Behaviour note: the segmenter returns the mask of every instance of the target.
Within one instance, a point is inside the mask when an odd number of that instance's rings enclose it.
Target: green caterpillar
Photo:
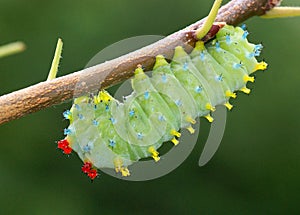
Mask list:
[[[210,114],[214,110],[216,105],[225,105],[229,110],[233,107],[229,102],[229,98],[236,98],[236,90],[249,94],[251,90],[246,87],[247,82],[254,82],[254,77],[250,76],[254,71],[266,69],[267,65],[264,61],[258,63],[255,57],[260,55],[262,46],[249,43],[247,39],[248,32],[243,28],[226,25],[216,34],[215,39],[206,44],[201,41],[197,42],[195,47],[191,53],[187,54],[181,46],[176,47],[172,61],[168,63],[162,55],[158,55],[152,73],[152,77],[147,76],[141,67],[137,67],[132,83],[133,92],[125,98],[123,103],[116,100],[107,92],[103,90],[96,95],[79,97],[75,99],[71,109],[63,113],[64,117],[70,120],[70,126],[64,130],[66,138],[58,142],[58,148],[62,149],[68,155],[72,150],[76,151],[84,163],[82,169],[92,180],[98,175],[97,168],[113,168],[124,176],[129,176],[130,172],[127,167],[133,163],[143,158],[152,157],[156,162],[160,159],[158,150],[165,141],[172,141],[176,146],[179,142],[180,129],[187,129],[190,133],[194,133],[193,125],[197,117],[204,117],[210,122],[214,121]]]

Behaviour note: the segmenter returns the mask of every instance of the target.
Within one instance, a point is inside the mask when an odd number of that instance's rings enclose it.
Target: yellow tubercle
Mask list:
[[[255,77],[251,77],[247,75],[245,75],[243,79],[245,83],[249,82],[249,81],[253,83],[255,79],[253,78]]]
[[[161,159],[160,158],[159,156],[152,156],[152,157],[156,163],[157,162]]]
[[[209,114],[205,116],[204,116],[209,122],[213,122],[214,119],[212,118],[210,114]]]
[[[231,98],[236,98],[237,97],[236,93],[234,93],[228,90],[226,92],[225,91],[226,97]]]
[[[176,48],[175,46],[174,56],[173,54],[173,59],[175,62],[181,58],[186,56],[189,54],[187,54],[182,46],[177,46]]]
[[[175,138],[174,137],[171,141],[175,146],[179,144],[179,141]]]
[[[70,124],[74,123],[73,122],[73,117],[71,116],[70,115],[69,120]]]
[[[266,62],[262,61],[262,62],[257,63],[253,71],[254,72],[258,70],[266,70],[268,65]]]
[[[122,159],[121,159],[117,157],[117,159],[116,157],[113,161],[115,168],[115,170],[117,173],[121,171],[123,164],[123,163]]]
[[[174,136],[179,137],[181,136],[181,133],[177,131],[174,129],[173,128],[170,132],[170,134]]]
[[[148,148],[148,153],[149,151],[152,155],[152,157],[155,161],[156,162],[160,160],[160,157],[157,155],[159,155],[159,151],[158,153],[153,146],[152,146]]]
[[[211,103],[207,103],[205,107],[206,107],[206,109],[211,111],[213,112],[217,109],[210,104]]]
[[[142,68],[141,67],[137,67],[134,72],[135,75],[142,74],[144,74],[144,72]]]
[[[99,104],[101,102],[105,102],[103,103],[107,104],[113,99],[111,95],[107,92],[105,90],[101,90],[98,95],[96,99],[94,96],[94,100],[95,104]]]
[[[120,169],[122,176],[126,177],[129,176],[130,176],[130,172],[129,172],[128,168],[123,167]]]
[[[113,161],[115,168],[116,173],[121,172],[122,176],[127,177],[125,176],[130,176],[130,174],[129,170],[125,167],[123,167],[123,162],[121,158],[118,157],[113,160]]]
[[[205,50],[204,42],[200,40],[201,41],[197,41],[195,47],[196,50],[201,51]]]
[[[196,124],[196,120],[191,117],[192,116],[187,116],[186,119],[186,121],[192,124]]]
[[[233,107],[233,105],[228,102],[227,102],[223,105],[229,110],[231,110]]]
[[[194,134],[195,130],[192,126],[190,126],[186,128],[191,134]]]
[[[154,70],[162,66],[168,65],[169,64],[165,59],[163,55],[157,55],[156,57],[156,61],[154,66],[153,69]]]
[[[240,91],[244,92],[246,94],[250,94],[251,90],[249,88],[245,87],[241,88]]]
[[[159,154],[155,149],[153,146],[151,146],[148,148],[148,152],[149,152],[153,155],[157,156]]]
[[[94,102],[94,104],[99,104],[98,96],[94,96],[93,98]]]
[[[131,79],[132,83],[134,80],[142,80],[148,77],[147,76],[146,74],[145,74],[143,69],[141,65],[138,65],[134,72],[134,79]]]

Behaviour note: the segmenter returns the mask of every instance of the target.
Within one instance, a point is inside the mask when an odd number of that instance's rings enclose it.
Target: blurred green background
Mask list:
[[[143,182],[130,182],[116,179],[103,173],[93,184],[80,170],[82,162],[74,155],[67,157],[57,150],[55,141],[63,138],[63,128],[67,126],[67,122],[63,120],[62,112],[71,106],[71,102],[53,107],[0,126],[0,214],[170,214],[299,214],[300,174],[300,146],[299,125],[300,117],[297,111],[300,107],[299,84],[300,18],[269,20],[253,18],[246,22],[250,33],[250,41],[264,43],[263,56],[270,66],[266,72],[259,72],[255,83],[250,86],[253,90],[249,96],[241,95],[234,102],[235,108],[229,114],[224,138],[218,151],[211,161],[205,166],[200,168],[197,162],[207,137],[209,126],[203,119],[198,143],[191,155],[178,169],[163,177],[155,180]],[[110,44],[131,36],[152,34],[167,35],[182,28],[206,15],[210,8],[212,1],[196,0],[150,1],[128,0],[69,1],[65,0],[40,1],[36,0],[0,0],[0,44],[18,40],[24,41],[28,47],[25,53],[0,59],[0,95],[37,83],[46,79],[58,36],[64,39],[64,50],[59,75],[61,76],[83,68],[92,56]],[[298,0],[285,0],[284,5],[300,5]]]

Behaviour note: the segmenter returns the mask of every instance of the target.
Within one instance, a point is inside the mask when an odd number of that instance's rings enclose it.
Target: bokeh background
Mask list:
[[[246,22],[250,33],[250,40],[264,43],[263,56],[270,66],[266,72],[259,72],[255,83],[250,86],[253,90],[249,96],[241,94],[234,102],[235,108],[228,115],[227,127],[221,145],[213,159],[204,167],[198,167],[198,160],[208,134],[209,124],[202,120],[199,142],[189,157],[178,169],[163,177],[155,180],[142,182],[128,182],[103,174],[93,183],[80,171],[81,161],[74,155],[67,157],[57,150],[55,141],[63,138],[63,128],[67,126],[67,122],[63,120],[62,112],[71,106],[71,102],[55,106],[0,126],[0,214],[184,214],[299,214],[300,174],[300,145],[299,126],[300,116],[298,112],[300,108],[299,83],[300,18],[269,20],[253,18]],[[0,59],[0,95],[46,80],[57,39],[62,36],[64,43],[64,49],[59,74],[61,76],[83,68],[90,59],[103,48],[122,39],[138,35],[167,35],[182,28],[206,15],[213,1],[195,0],[152,1],[124,0],[73,1],[61,0],[41,1],[35,0],[0,0],[0,44],[22,39],[29,47],[24,53]],[[298,0],[284,0],[285,5],[300,5]]]

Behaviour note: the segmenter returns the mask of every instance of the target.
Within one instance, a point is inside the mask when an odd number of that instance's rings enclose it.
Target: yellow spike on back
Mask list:
[[[139,67],[135,69],[134,74],[136,75],[140,74],[144,74],[144,72],[142,68],[140,67]]]
[[[201,51],[205,50],[204,42],[200,40],[201,41],[197,41],[194,49],[198,51]]]
[[[173,59],[176,63],[176,60],[186,56],[188,56],[188,54],[187,54],[182,46],[177,46],[175,49],[173,57]]]
[[[156,61],[154,66],[153,69],[154,70],[160,67],[165,66],[169,64],[165,59],[163,55],[157,55],[156,57]]]
[[[101,90],[98,94],[97,101],[96,105],[97,104],[101,102],[104,102],[106,104],[112,100],[113,100],[113,98],[107,91],[103,90]],[[95,102],[95,97],[94,100]]]

